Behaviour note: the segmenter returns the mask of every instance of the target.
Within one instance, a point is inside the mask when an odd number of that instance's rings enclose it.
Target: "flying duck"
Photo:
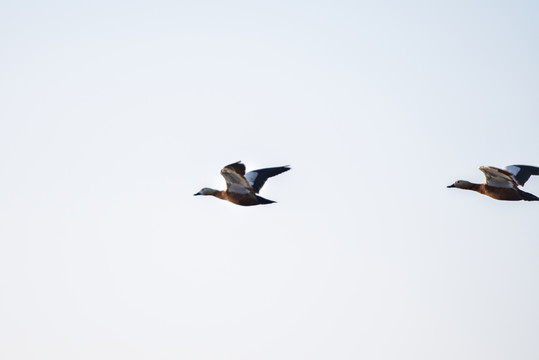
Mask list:
[[[289,166],[267,168],[251,171],[246,174],[244,164],[239,161],[226,166],[221,170],[221,174],[225,179],[227,186],[227,190],[217,190],[209,188],[204,188],[194,195],[211,195],[221,199],[226,200],[238,205],[249,206],[274,203],[275,201],[269,200],[257,195],[268,178],[275,176],[291,169]]]
[[[520,201],[518,200],[533,201],[539,201],[539,198],[532,194],[523,191],[518,187],[524,185],[531,175],[539,175],[539,168],[525,165],[513,165],[505,167],[505,170],[489,166],[482,166],[478,168],[484,173],[486,180],[484,184],[476,184],[463,180],[459,180],[448,186],[448,188],[457,188],[475,191],[488,196],[497,200]]]

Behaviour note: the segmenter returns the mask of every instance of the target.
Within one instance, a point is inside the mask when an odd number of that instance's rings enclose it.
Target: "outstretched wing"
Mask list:
[[[221,174],[225,179],[227,186],[227,190],[235,193],[244,194],[252,193],[253,189],[245,177],[245,165],[238,161],[238,162],[226,166],[221,170]]]
[[[518,184],[514,176],[511,172],[497,168],[489,166],[482,166],[478,168],[485,174],[486,180],[486,184],[490,186],[502,188],[517,188]]]
[[[277,167],[261,169],[248,172],[245,177],[253,189],[255,193],[258,193],[268,178],[275,176],[291,169],[289,166],[283,166],[281,167]]]
[[[523,165],[511,165],[504,168],[513,174],[515,178],[519,185],[523,186],[527,182],[531,175],[539,175],[539,169],[538,167]]]

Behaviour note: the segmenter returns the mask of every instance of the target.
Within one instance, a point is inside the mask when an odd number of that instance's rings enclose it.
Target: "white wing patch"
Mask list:
[[[482,166],[478,168],[485,174],[486,180],[486,184],[490,186],[502,188],[515,188],[518,186],[516,181],[513,175],[507,174],[503,172],[500,169],[488,166]]]
[[[250,171],[252,172],[248,172],[245,176],[246,179],[252,187],[258,175],[258,173],[254,171]]]
[[[227,189],[229,192],[233,192],[239,194],[249,194],[251,190],[243,186],[236,184],[230,184]]]
[[[241,186],[247,188],[251,187],[250,186],[249,184],[243,176],[239,174],[234,171],[227,168],[223,168],[221,171],[222,176],[224,177],[227,184],[227,188],[230,189],[230,187],[234,185]]]

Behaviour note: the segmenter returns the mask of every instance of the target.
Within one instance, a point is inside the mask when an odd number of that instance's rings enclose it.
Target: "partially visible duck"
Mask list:
[[[289,166],[276,167],[260,169],[245,173],[245,165],[239,161],[226,166],[221,170],[221,174],[225,179],[227,186],[227,190],[217,190],[209,188],[204,188],[194,195],[211,195],[221,199],[226,200],[238,205],[247,206],[275,203],[275,201],[269,200],[257,195],[268,178],[275,176],[291,169]]]
[[[452,187],[475,191],[495,199],[500,200],[517,201],[521,200],[530,201],[539,201],[539,198],[532,194],[523,191],[518,187],[524,185],[531,175],[539,175],[539,168],[525,165],[512,165],[505,168],[505,170],[489,166],[483,166],[479,167],[486,177],[485,183],[480,184],[476,184],[463,180],[459,180],[447,187],[452,189]]]

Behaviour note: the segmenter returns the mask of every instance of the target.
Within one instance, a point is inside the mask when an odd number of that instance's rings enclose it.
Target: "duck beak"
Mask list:
[[[200,195],[200,192],[196,193],[195,192],[194,196]]]
[[[448,188],[454,188],[455,186],[456,185],[452,184],[448,186],[446,187]]]

